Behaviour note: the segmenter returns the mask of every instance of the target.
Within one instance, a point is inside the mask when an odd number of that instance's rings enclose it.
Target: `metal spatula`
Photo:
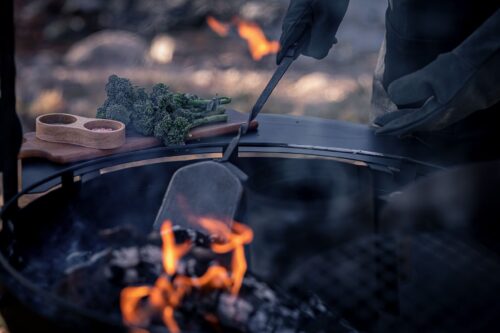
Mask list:
[[[248,177],[233,164],[229,161],[237,151],[237,147],[241,136],[247,133],[250,122],[254,120],[289,67],[298,56],[299,47],[296,45],[289,50],[258,99],[251,112],[247,122],[242,124],[237,135],[230,143],[224,154],[223,158],[217,161],[209,161],[197,163],[181,168],[175,172],[170,182],[154,223],[154,228],[159,229],[164,220],[169,219],[176,225],[196,227],[195,219],[200,216],[216,218],[230,225],[238,208],[243,192],[243,183]]]

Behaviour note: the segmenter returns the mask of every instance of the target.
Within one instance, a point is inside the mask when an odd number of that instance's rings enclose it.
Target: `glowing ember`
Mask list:
[[[260,27],[255,23],[239,19],[234,19],[233,23],[236,27],[238,33],[241,38],[247,41],[251,56],[256,61],[260,60],[265,56],[271,54],[275,54],[280,50],[280,45],[278,41],[269,41]],[[207,23],[212,30],[222,37],[227,37],[229,34],[230,28],[229,24],[221,22],[210,16],[207,19]]]
[[[124,323],[134,327],[144,327],[148,325],[152,317],[159,315],[171,333],[177,333],[181,331],[174,317],[175,310],[181,303],[184,297],[194,289],[206,291],[221,290],[230,291],[233,295],[237,295],[241,287],[243,279],[247,269],[244,246],[252,241],[253,233],[251,229],[244,225],[235,222],[231,228],[222,222],[214,219],[206,218],[201,218],[196,222],[218,240],[212,243],[211,248],[214,253],[221,254],[233,253],[230,272],[224,267],[213,263],[201,277],[192,277],[180,274],[177,270],[179,261],[191,248],[191,243],[176,244],[171,221],[165,221],[161,228],[163,265],[166,274],[159,277],[156,281],[154,286],[127,287],[122,290],[120,298],[120,305]],[[133,332],[148,332],[138,328]],[[213,322],[218,318],[209,318]]]

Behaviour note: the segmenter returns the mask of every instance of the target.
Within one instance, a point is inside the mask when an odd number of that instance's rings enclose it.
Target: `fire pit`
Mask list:
[[[162,148],[126,154],[83,163],[67,168],[42,181],[27,187],[20,195],[53,189],[17,212],[14,202],[6,207],[2,237],[2,261],[8,288],[23,305],[23,316],[34,312],[46,319],[42,322],[53,330],[77,325],[84,330],[119,330],[124,327],[118,306],[112,312],[98,311],[100,305],[90,306],[85,300],[97,290],[105,292],[96,299],[107,298],[106,288],[95,281],[86,288],[81,287],[82,279],[70,283],[71,292],[62,292],[61,284],[68,286],[68,272],[75,271],[75,266],[88,264],[101,252],[119,239],[119,246],[138,246],[152,230],[152,225],[170,178],[178,168],[201,159],[220,155],[220,148],[227,139],[191,145],[181,150]],[[420,162],[405,162],[401,159],[368,152],[361,149],[353,150],[306,145],[296,140],[297,144],[282,145],[271,142],[263,143],[277,127],[294,125],[306,129],[315,124],[313,119],[302,119],[300,123],[290,117],[264,116],[260,132],[244,138],[236,164],[249,175],[244,199],[237,218],[253,229],[254,240],[247,250],[249,272],[278,292],[301,302],[309,302],[311,296],[300,296],[295,292],[281,290],[282,279],[306,259],[364,235],[370,235],[377,231],[377,210],[383,204],[385,195],[397,190],[419,174],[425,174],[439,168]],[[361,125],[343,128],[349,136],[370,135]],[[11,327],[13,331],[25,329],[26,322],[16,320],[13,315]],[[411,168],[397,170],[396,165],[411,164]],[[118,236],[102,237],[114,229]],[[322,122],[332,128],[340,124],[334,122]],[[314,143],[310,136],[304,135],[302,139]],[[57,186],[59,177],[64,180],[61,186]],[[30,163],[26,163],[26,173],[30,171]],[[118,297],[110,303],[118,304]],[[31,168],[41,168],[35,163]]]
[[[378,211],[385,205],[386,200],[416,179],[443,167],[418,161],[423,153],[416,143],[394,145],[390,140],[374,137],[367,127],[333,121],[263,115],[259,132],[244,137],[236,163],[249,177],[237,219],[253,230],[253,242],[245,247],[248,270],[239,296],[257,308],[268,309],[267,299],[255,298],[255,283],[263,290],[277,296],[279,303],[273,303],[274,328],[290,328],[281,321],[284,313],[295,313],[294,318],[302,318],[291,327],[308,332],[323,332],[334,323],[340,331],[356,328],[370,330],[387,316],[398,316],[401,306],[416,295],[401,288],[398,272],[402,270],[400,243],[389,235],[382,234]],[[121,257],[131,248],[146,254],[140,265],[140,279],[133,280],[132,287],[151,286],[162,276],[161,257],[154,259],[161,249],[160,236],[148,238],[165,190],[174,172],[181,167],[200,160],[220,156],[230,136],[189,145],[184,148],[156,148],[94,160],[63,168],[34,161],[25,162],[25,188],[16,199],[36,192],[45,193],[22,209],[17,209],[16,200],[7,204],[4,210],[1,249],[2,278],[10,296],[1,309],[14,333],[32,329],[33,322],[54,332],[80,329],[84,331],[121,331],[126,329],[119,303],[120,293],[127,285],[99,274],[107,267],[120,272],[103,252],[110,250]],[[185,296],[191,307],[174,309],[181,332],[211,332],[212,326],[186,326],[186,321],[197,322],[191,310],[207,303]],[[47,179],[29,184],[30,173],[43,172],[43,168],[50,169]],[[165,331],[167,327],[160,322],[149,331]],[[220,317],[205,316],[203,322],[219,322]],[[228,260],[218,262],[230,272],[230,251]],[[239,331],[252,332],[244,319]],[[428,302],[434,296],[430,290],[424,301]],[[355,271],[346,269],[351,262]],[[299,131],[305,134],[299,137],[293,134]],[[328,271],[336,272],[330,280]],[[496,271],[486,263],[490,272]],[[275,309],[290,309],[284,312]]]

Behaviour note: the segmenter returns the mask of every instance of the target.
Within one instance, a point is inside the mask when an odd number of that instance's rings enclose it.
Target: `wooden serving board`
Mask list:
[[[44,141],[37,138],[34,132],[24,133],[24,140],[19,155],[19,159],[34,158],[42,158],[60,164],[72,163],[126,152],[134,151],[161,146],[162,142],[154,137],[132,136],[127,136],[125,143],[121,147],[113,149],[97,149],[62,143],[57,143]],[[227,110],[228,120],[226,123],[215,124],[198,127],[190,131],[188,141],[198,140],[237,132],[241,124],[247,121],[248,115],[234,110]],[[255,130],[258,126],[258,122],[254,120],[251,124],[250,129]]]
[[[77,162],[120,153],[160,146],[161,142],[157,139],[153,137],[126,137],[125,144],[118,148],[112,149],[97,149],[74,145],[62,143],[49,142],[41,140],[36,137],[35,132],[24,133],[23,143],[19,155],[19,159],[34,158],[42,158],[56,163],[63,164]]]

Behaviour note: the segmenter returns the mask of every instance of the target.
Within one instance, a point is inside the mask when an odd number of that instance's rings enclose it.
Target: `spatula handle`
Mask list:
[[[250,113],[247,122],[242,124],[237,135],[231,141],[224,153],[221,162],[229,161],[233,155],[239,143],[241,136],[246,134],[250,126],[251,122],[255,119],[262,109],[277,85],[295,59],[299,56],[304,40],[302,37],[299,41],[289,48],[283,60],[274,73],[270,80],[257,100]]]
[[[246,133],[248,129],[250,122],[255,119],[260,112],[274,90],[277,85],[297,56],[300,49],[298,44],[294,44],[288,51],[285,57],[274,73],[270,80],[257,100],[250,113],[247,123],[243,127],[243,134],[247,134]]]

